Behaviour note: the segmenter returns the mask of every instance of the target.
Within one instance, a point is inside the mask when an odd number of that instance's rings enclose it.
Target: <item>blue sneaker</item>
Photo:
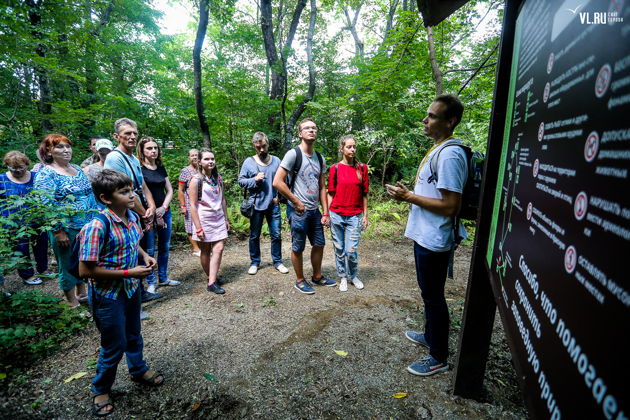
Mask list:
[[[420,376],[430,376],[437,373],[448,370],[448,364],[446,363],[439,362],[431,356],[429,354],[408,366],[407,369],[412,374]]]
[[[312,294],[316,293],[312,286],[308,281],[304,280],[294,283],[294,287],[302,293],[307,294]]]
[[[417,344],[419,344],[429,349],[429,345],[425,338],[425,334],[423,333],[412,331],[408,331],[405,333],[405,337],[411,341]]]
[[[327,276],[322,275],[319,279],[315,279],[313,276],[311,280],[314,284],[321,286],[326,286],[331,287],[336,286],[337,282],[333,280],[326,277]]]

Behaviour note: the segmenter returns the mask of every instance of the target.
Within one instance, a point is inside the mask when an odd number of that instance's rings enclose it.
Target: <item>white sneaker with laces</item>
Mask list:
[[[252,265],[249,267],[248,274],[250,275],[254,275],[256,274],[258,270],[258,266]]]
[[[287,274],[289,271],[287,267],[286,267],[281,263],[275,267],[279,272],[283,274]]]
[[[149,285],[147,289],[147,293],[154,294],[156,293],[156,289],[155,285]]]
[[[342,278],[340,281],[340,283],[339,288],[340,292],[346,292],[348,289],[348,283],[347,278]]]
[[[359,278],[355,277],[356,278],[352,279],[352,284],[359,290],[364,288],[364,284],[363,283]]]

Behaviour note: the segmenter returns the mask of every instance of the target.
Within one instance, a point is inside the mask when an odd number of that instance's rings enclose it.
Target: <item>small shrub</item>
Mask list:
[[[60,343],[69,337],[83,330],[89,321],[75,310],[70,308],[55,297],[37,290],[17,293],[9,297],[0,296],[0,372],[5,373],[19,370],[41,357],[48,356],[60,347]]]

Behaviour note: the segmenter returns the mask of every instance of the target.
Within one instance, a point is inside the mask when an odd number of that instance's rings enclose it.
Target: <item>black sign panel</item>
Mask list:
[[[630,419],[630,224],[630,0],[597,1],[577,0],[557,1],[529,0],[524,2],[517,18],[507,114],[500,167],[486,259],[501,312],[517,356],[516,361],[525,378],[526,399],[535,417],[558,419],[595,418]]]

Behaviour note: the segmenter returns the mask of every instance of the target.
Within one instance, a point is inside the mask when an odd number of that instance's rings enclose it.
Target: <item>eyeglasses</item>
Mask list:
[[[14,167],[10,167],[10,166],[8,167],[9,171],[16,172],[23,171],[25,170],[29,168],[26,166]]]

